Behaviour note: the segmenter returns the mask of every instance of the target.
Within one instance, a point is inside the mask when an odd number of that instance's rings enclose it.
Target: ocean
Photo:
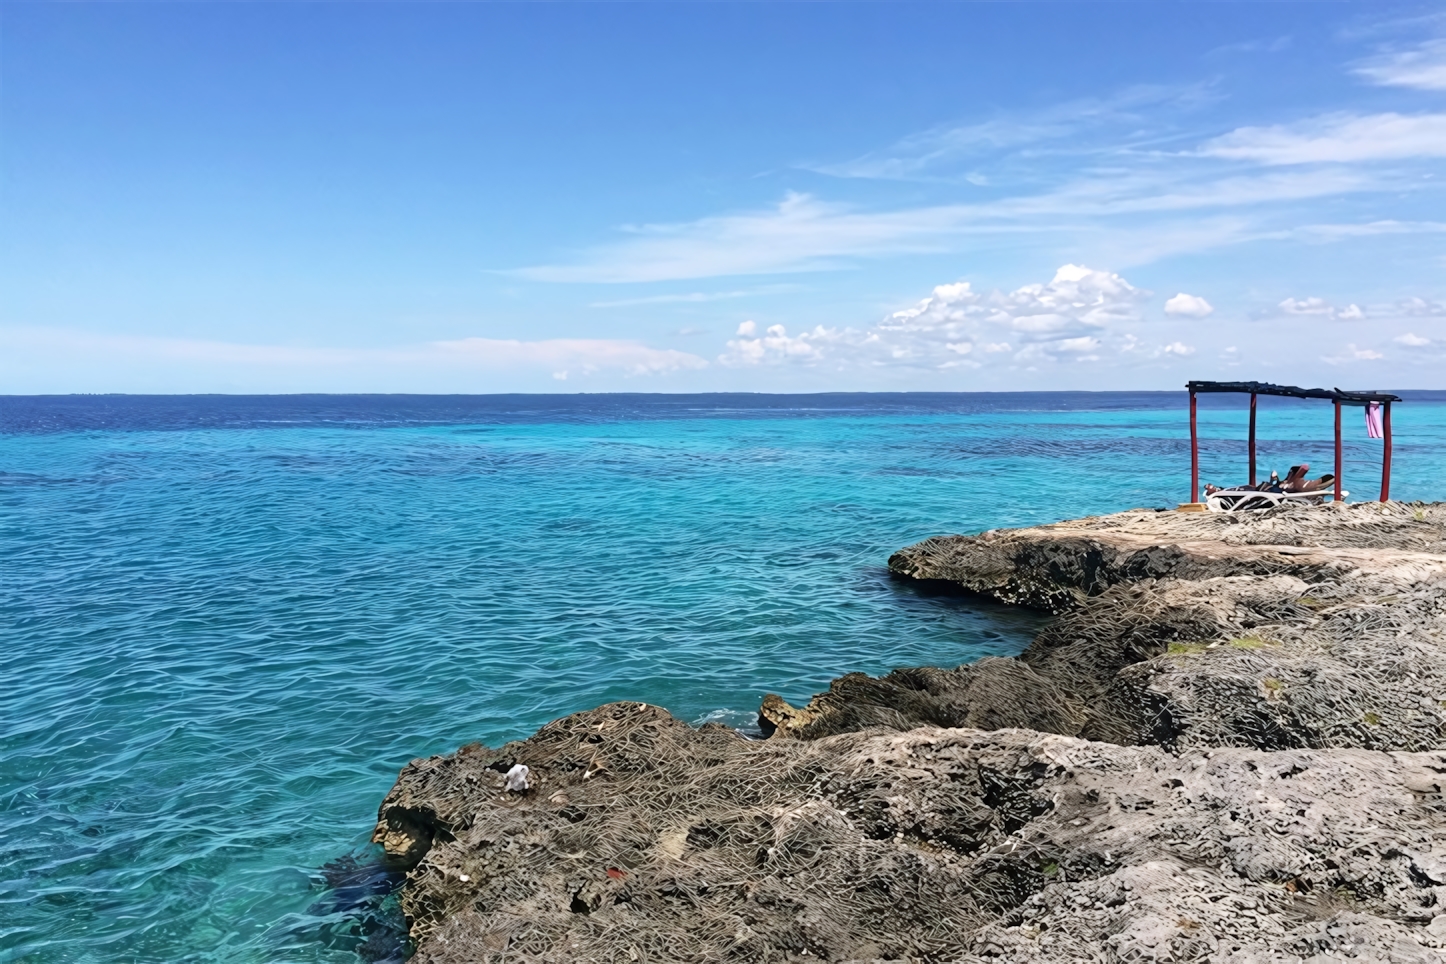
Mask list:
[[[403,764],[477,739],[495,746],[568,713],[620,698],[660,704],[684,720],[751,727],[764,692],[802,703],[842,672],[960,663],[1021,651],[1044,622],[1039,615],[891,580],[885,565],[891,551],[931,535],[1038,523],[1135,507],[1172,507],[1190,494],[1184,392],[1004,394],[0,397],[0,639],[10,660],[0,721],[0,962],[347,962],[388,957],[363,941],[377,924],[329,889],[324,867],[350,854],[364,863],[375,810]],[[1393,497],[1446,499],[1446,393],[1421,393],[1396,406]],[[1331,470],[1331,406],[1265,397],[1260,404],[1261,469],[1306,462]],[[1244,481],[1245,398],[1202,399],[1202,481]],[[1359,409],[1348,409],[1345,482],[1354,500],[1377,496],[1381,442],[1367,439]]]

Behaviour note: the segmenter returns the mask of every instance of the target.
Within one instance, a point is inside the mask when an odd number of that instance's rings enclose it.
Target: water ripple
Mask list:
[[[924,663],[955,664],[1020,649],[1040,625],[1036,616],[891,581],[883,566],[891,550],[939,531],[968,531],[1181,499],[1182,418],[1171,396],[997,398],[948,396],[743,397],[236,399],[156,401],[153,406],[122,398],[0,401],[0,636],[14,655],[0,729],[0,833],[0,960],[34,962],[356,962],[360,938],[319,868],[363,844],[377,805],[401,765],[417,756],[523,736],[552,717],[614,699],[646,699],[688,719],[748,723],[765,690],[803,701],[839,673]],[[1398,415],[1398,495],[1427,497],[1446,463],[1446,405],[1421,403]],[[1280,408],[1261,452],[1284,465],[1314,437],[1318,413]],[[1240,459],[1238,414],[1207,408],[1207,468],[1221,477]],[[1370,473],[1376,451],[1352,439],[1350,473]]]

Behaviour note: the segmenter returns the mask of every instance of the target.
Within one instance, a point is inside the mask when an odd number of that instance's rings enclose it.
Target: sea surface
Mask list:
[[[931,535],[1037,523],[1134,507],[1171,507],[1188,498],[1188,436],[1184,393],[761,395],[0,397],[0,636],[7,668],[0,710],[0,962],[358,962],[362,924],[320,869],[348,853],[364,861],[375,809],[404,763],[478,739],[496,746],[560,715],[623,698],[663,705],[682,719],[750,726],[765,691],[803,702],[842,672],[961,662],[1022,650],[1042,624],[1040,616],[891,580],[885,566],[891,551]],[[1412,393],[1395,410],[1395,498],[1446,499],[1446,393]],[[1262,399],[1261,468],[1331,467],[1329,404]],[[1244,398],[1219,396],[1202,400],[1202,482],[1235,483],[1244,478]],[[1355,499],[1377,497],[1381,442],[1367,440],[1359,409],[1348,409],[1345,483]]]

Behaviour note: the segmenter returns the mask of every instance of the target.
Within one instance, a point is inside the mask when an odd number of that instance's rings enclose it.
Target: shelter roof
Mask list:
[[[1186,384],[1191,393],[1239,393],[1332,400],[1347,404],[1365,405],[1371,402],[1401,402],[1401,397],[1390,393],[1355,391],[1344,391],[1340,389],[1305,388],[1252,381],[1247,382],[1191,381]]]

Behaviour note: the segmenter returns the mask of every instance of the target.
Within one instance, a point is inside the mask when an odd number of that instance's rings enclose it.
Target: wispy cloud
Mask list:
[[[1384,360],[1386,356],[1382,352],[1369,348],[1362,348],[1353,343],[1346,345],[1343,349],[1334,355],[1322,356],[1321,360],[1332,365],[1338,365],[1356,362],[1367,362]]]
[[[207,365],[233,369],[380,370],[399,367],[411,370],[463,370],[492,371],[531,368],[562,375],[608,372],[629,376],[643,376],[706,367],[708,362],[696,355],[671,349],[653,348],[633,341],[604,339],[547,339],[531,341],[483,338],[471,338],[378,348],[360,348],[250,344],[208,340],[106,334],[62,329],[0,328],[0,345],[13,354],[42,352],[52,357],[124,359],[129,363],[140,362],[181,365]]]
[[[1353,72],[1374,84],[1428,90],[1446,90],[1446,39],[1435,38],[1411,47],[1386,51],[1376,56],[1357,62]]]
[[[1311,241],[1328,242],[1352,238],[1407,234],[1425,234],[1446,232],[1446,222],[1424,221],[1403,221],[1387,219],[1355,224],[1332,224],[1328,223],[1303,225],[1268,236],[1273,237],[1287,237]]]
[[[1215,48],[1208,52],[1205,56],[1210,57],[1241,54],[1274,53],[1289,49],[1293,44],[1292,36],[1284,35],[1269,40],[1261,39],[1223,45]]]
[[[1020,151],[1076,154],[1111,153],[1121,150],[1118,134],[1127,133],[1139,140],[1136,130],[1149,115],[1167,109],[1173,113],[1216,99],[1208,85],[1175,86],[1142,85],[1125,89],[1107,98],[1085,98],[972,123],[939,125],[907,136],[885,148],[846,161],[799,165],[807,170],[840,178],[892,180],[960,180],[983,184],[991,179],[968,167],[992,155],[1016,154]],[[1113,140],[1100,140],[1108,131],[1118,136]]]
[[[1080,179],[1051,192],[973,204],[947,204],[871,212],[793,192],[774,208],[708,217],[689,222],[631,227],[620,240],[585,251],[573,262],[522,268],[512,273],[530,280],[563,283],[634,283],[834,270],[849,267],[856,259],[959,250],[961,238],[1049,232],[1057,238],[1066,233],[1097,231],[1100,222],[1115,226],[1122,215],[1181,213],[1214,209],[1253,208],[1251,219],[1230,224],[1193,222],[1181,226],[1172,242],[1170,224],[1152,226],[1153,241],[1137,247],[1129,263],[1178,252],[1199,250],[1263,235],[1267,229],[1259,223],[1260,208],[1298,200],[1385,189],[1390,185],[1366,174],[1347,170],[1301,170],[1223,176],[1171,177],[1148,172],[1108,174]],[[1137,226],[1126,226],[1125,235],[1139,232]]]
[[[1384,113],[1363,116],[1337,113],[1308,119],[1294,124],[1263,127],[1243,127],[1206,142],[1197,152],[1203,156],[1250,161],[1270,165],[1317,164],[1446,157],[1446,114],[1434,113],[1411,115]]]
[[[555,282],[616,283],[680,280],[710,277],[822,270],[841,267],[842,259],[943,249],[942,236],[965,229],[970,218],[967,209],[957,205],[866,214],[795,192],[772,209],[704,218],[691,222],[633,227],[624,239],[586,252],[574,263],[523,268],[515,273],[531,280]]]
[[[660,304],[693,304],[760,296],[798,290],[800,285],[771,285],[751,289],[720,292],[703,292],[664,294],[649,296],[593,302],[587,306],[591,308],[613,308]]]
[[[1120,267],[1252,241],[1331,241],[1442,230],[1439,222],[1376,219],[1360,224],[1303,224],[1303,201],[1358,195],[1432,191],[1437,184],[1421,163],[1446,157],[1446,113],[1325,113],[1289,123],[1200,132],[1178,127],[1188,108],[1219,101],[1215,86],[1138,86],[1100,99],[1083,99],[968,123],[933,127],[851,160],[810,165],[808,169],[840,178],[948,182],[957,202],[865,207],[792,191],[773,207],[713,214],[692,220],[624,227],[615,237],[566,258],[512,272],[531,281],[570,283],[640,283],[837,270],[871,259],[977,250],[1010,235],[1037,237],[1063,258],[1082,251]],[[598,307],[735,298],[738,292],[698,293],[595,302]],[[1438,50],[1427,43],[1396,58],[1418,66]],[[1279,49],[1273,40],[1258,49]]]

